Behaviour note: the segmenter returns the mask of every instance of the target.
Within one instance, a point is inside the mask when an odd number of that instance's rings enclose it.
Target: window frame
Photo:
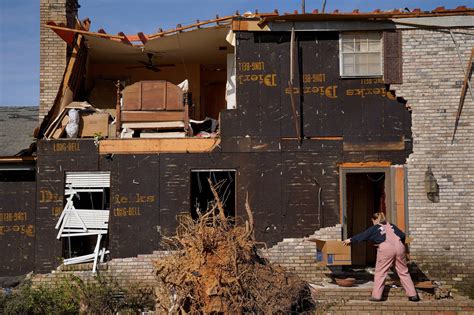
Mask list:
[[[373,31],[362,31],[358,32],[354,31],[352,32],[339,32],[339,73],[341,78],[376,78],[383,77],[384,73],[384,55],[383,57],[384,43],[383,32]],[[380,73],[374,74],[357,74],[347,75],[343,73],[343,54],[344,56],[342,43],[343,41],[343,34],[368,34],[370,33],[376,33],[380,34],[380,50],[378,53],[380,53],[380,60],[379,58],[380,66]],[[375,52],[366,51],[368,52],[358,52],[362,54],[377,53]],[[357,54],[355,51],[352,53]]]

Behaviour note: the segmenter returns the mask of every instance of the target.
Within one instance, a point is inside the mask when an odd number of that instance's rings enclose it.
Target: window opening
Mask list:
[[[65,191],[65,205],[55,229],[59,229],[57,238],[63,238],[63,249],[64,265],[94,261],[93,270],[95,272],[99,257],[101,262],[104,260],[104,256],[109,252],[106,249],[108,241],[108,229],[110,198],[110,172],[66,172]]]
[[[211,181],[218,193],[224,208],[226,217],[235,217],[235,204],[236,200],[235,177],[235,170],[193,170],[191,173],[191,215],[193,219],[198,219],[198,211],[203,214],[214,205],[215,200],[208,179],[211,179]]]

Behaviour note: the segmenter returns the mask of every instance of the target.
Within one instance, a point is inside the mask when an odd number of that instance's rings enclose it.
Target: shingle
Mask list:
[[[27,149],[34,140],[33,135],[34,129],[39,125],[38,114],[38,107],[12,107],[0,106],[0,156],[11,156],[16,154],[23,149]]]

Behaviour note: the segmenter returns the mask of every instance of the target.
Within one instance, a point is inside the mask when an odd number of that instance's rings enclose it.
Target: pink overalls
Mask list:
[[[417,295],[413,282],[408,271],[405,254],[405,247],[398,236],[394,232],[389,223],[385,225],[380,225],[381,231],[382,234],[386,233],[386,240],[378,246],[377,252],[377,256],[372,297],[381,300],[384,287],[384,282],[390,268],[395,261],[395,267],[401,282],[401,284],[405,290],[407,296],[412,297]]]

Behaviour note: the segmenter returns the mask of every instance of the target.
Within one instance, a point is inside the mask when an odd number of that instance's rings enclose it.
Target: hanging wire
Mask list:
[[[385,174],[382,174],[378,179],[374,179],[369,176],[369,174],[366,174],[367,178],[371,181],[373,182],[377,182],[381,180],[381,179],[385,177]]]

